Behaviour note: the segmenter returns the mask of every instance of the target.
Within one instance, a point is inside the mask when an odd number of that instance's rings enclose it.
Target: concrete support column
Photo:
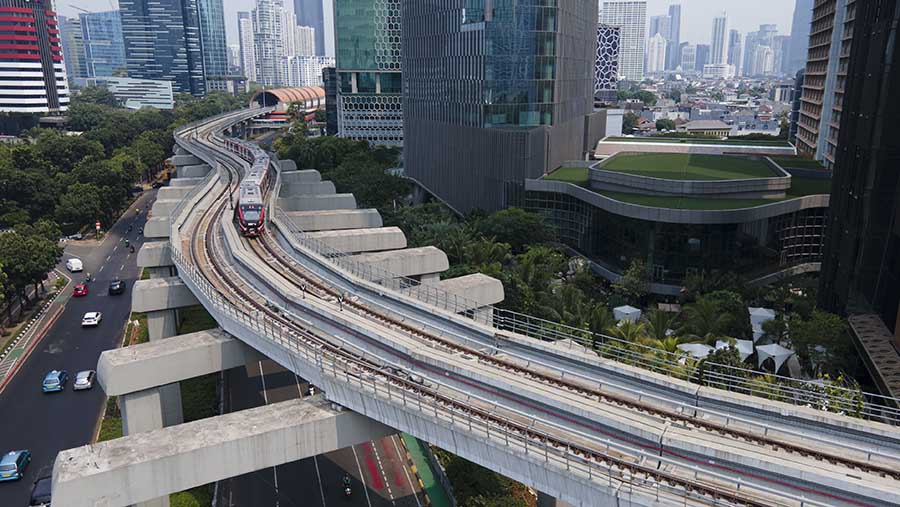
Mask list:
[[[127,436],[163,428],[161,392],[159,388],[151,388],[146,390],[119,396],[119,405],[121,413],[123,434]]]
[[[475,321],[489,324],[493,324],[493,307],[489,306],[474,309],[474,319]]]
[[[420,283],[430,285],[436,285],[440,280],[440,273],[431,273],[429,274],[424,274],[420,276]]]
[[[574,507],[569,504],[561,501],[549,495],[539,491],[537,493],[537,507]]]
[[[149,336],[150,341],[155,341],[166,338],[169,338],[177,334],[177,314],[175,309],[168,309],[157,311],[147,312],[147,317]]]
[[[177,313],[175,309],[147,312],[148,335],[151,342],[176,336],[177,332]],[[174,383],[159,388],[162,398],[161,405],[163,425],[167,427],[183,423],[182,399],[180,389],[180,384]]]
[[[175,275],[174,270],[175,272],[174,266],[164,266],[162,267],[151,267],[145,268],[150,278],[166,278]]]

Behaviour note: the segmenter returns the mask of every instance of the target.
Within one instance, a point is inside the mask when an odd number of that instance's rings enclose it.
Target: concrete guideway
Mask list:
[[[57,456],[53,471],[53,507],[122,507],[148,501],[223,479],[291,462],[391,435],[396,431],[363,416],[337,408],[320,397],[273,404],[64,451]]]

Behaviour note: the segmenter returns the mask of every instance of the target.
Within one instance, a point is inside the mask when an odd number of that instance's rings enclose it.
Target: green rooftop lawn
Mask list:
[[[831,179],[821,179],[805,178],[794,176],[792,179],[792,184],[791,188],[787,193],[789,197],[800,197],[809,195],[826,194],[830,194],[831,190]]]
[[[711,155],[683,154],[657,154],[619,154],[597,167],[600,169],[648,177],[676,180],[728,180],[772,177],[776,176],[763,160],[746,157]]]
[[[718,139],[698,138],[636,137],[632,138],[622,137],[608,137],[604,141],[611,142],[650,143],[668,143],[730,145],[758,146],[791,147],[790,143],[786,141],[742,140],[737,138],[722,140]]]
[[[815,160],[812,160],[797,156],[785,157],[772,156],[771,159],[780,165],[785,168],[792,168],[814,170],[825,170],[821,163]]]
[[[561,181],[575,184],[581,186],[588,186],[589,182],[589,169],[585,167],[562,167],[545,176],[544,179],[548,180]]]

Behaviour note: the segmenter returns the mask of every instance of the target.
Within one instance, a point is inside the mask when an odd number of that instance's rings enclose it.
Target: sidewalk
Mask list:
[[[3,350],[0,350],[0,392],[4,389],[7,382],[16,372],[21,364],[35,346],[47,332],[61,313],[69,297],[68,289],[71,279],[68,284],[50,297],[43,305],[41,309],[26,323],[18,337]],[[51,284],[59,277],[69,278],[55,270],[47,282]]]
[[[407,434],[402,433],[402,439],[411,457],[416,469],[416,474],[422,482],[422,487],[426,493],[431,506],[436,507],[451,507],[452,504],[446,492],[432,470],[421,446],[425,445],[417,439]]]

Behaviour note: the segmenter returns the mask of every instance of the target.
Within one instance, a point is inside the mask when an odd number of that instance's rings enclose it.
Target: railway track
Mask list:
[[[472,415],[488,424],[514,431],[528,438],[582,458],[602,467],[622,472],[614,480],[637,487],[646,487],[648,481],[678,488],[678,494],[688,497],[697,496],[713,503],[733,505],[791,505],[770,500],[764,501],[736,492],[727,492],[722,485],[689,480],[675,473],[643,465],[621,456],[615,456],[587,445],[575,445],[571,442],[510,417],[501,417],[495,412],[460,400],[384,369],[382,364],[334,343],[326,337],[317,336],[313,331],[270,307],[264,297],[250,289],[250,284],[237,282],[241,277],[222,260],[220,235],[217,231],[228,203],[228,193],[227,189],[218,191],[213,203],[197,221],[196,232],[189,242],[192,262],[219,292],[220,296],[235,306],[252,308],[275,326],[285,329],[304,346],[320,350],[334,362],[355,375],[376,376],[396,387],[426,398],[443,407]],[[720,426],[594,389],[578,383],[527,370],[512,362],[422,331],[356,302],[344,300],[343,305],[389,328],[409,334],[417,339],[471,355],[499,369],[527,376],[532,379],[588,397],[613,403],[669,420],[689,424],[698,428],[797,453],[844,466],[897,479],[897,472],[810,450],[805,448]],[[334,300],[342,295],[304,270],[279,247],[272,245],[273,239],[266,235],[257,242],[250,242],[253,248],[278,261],[284,278],[305,292],[323,300]],[[226,163],[233,178],[240,171],[233,165]]]

